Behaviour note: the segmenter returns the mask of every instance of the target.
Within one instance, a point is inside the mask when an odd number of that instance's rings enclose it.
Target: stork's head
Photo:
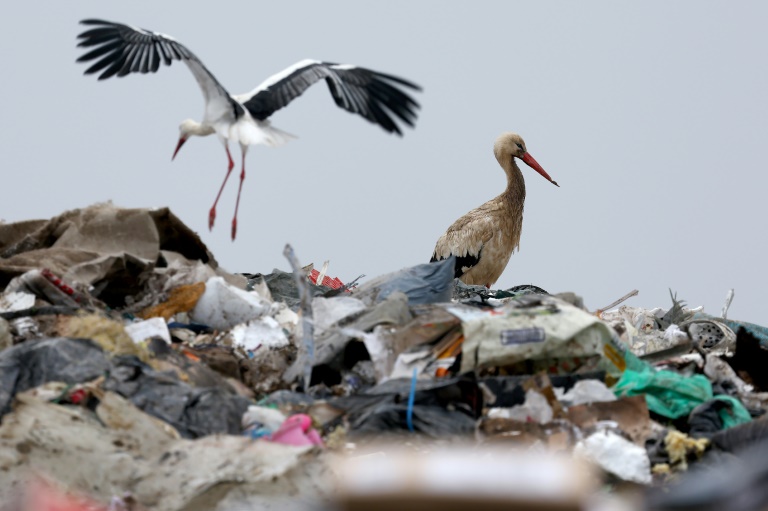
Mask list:
[[[525,143],[521,136],[515,133],[507,132],[498,137],[494,145],[494,153],[499,163],[503,166],[513,158],[519,158],[529,166],[535,170],[546,179],[555,185],[560,187],[527,151]]]
[[[215,130],[211,127],[197,122],[191,119],[187,119],[182,121],[179,127],[179,131],[180,133],[178,142],[172,158],[173,160],[181,148],[190,136],[194,135],[201,136],[211,135]]]

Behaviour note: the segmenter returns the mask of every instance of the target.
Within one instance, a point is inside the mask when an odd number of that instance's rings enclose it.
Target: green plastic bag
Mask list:
[[[675,419],[688,415],[696,406],[713,399],[713,393],[710,381],[703,375],[684,376],[674,372],[665,370],[656,371],[651,366],[647,366],[638,371],[626,369],[612,390],[618,396],[625,396],[644,395],[649,410],[657,414],[671,419]],[[717,395],[715,399],[723,400],[730,403],[730,409],[723,410],[719,413],[725,429],[751,420],[751,416],[739,400],[729,396]]]

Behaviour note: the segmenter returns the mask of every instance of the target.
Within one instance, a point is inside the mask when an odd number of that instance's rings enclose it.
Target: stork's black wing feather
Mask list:
[[[404,89],[422,90],[418,85],[398,77],[359,67],[309,60],[305,60],[294,65],[268,79],[250,93],[237,97],[256,119],[265,120],[276,111],[284,107],[321,79],[325,80],[337,106],[350,112],[355,113],[380,126],[386,131],[402,134],[397,119],[413,128],[419,105]]]
[[[92,49],[78,58],[76,62],[85,62],[94,61],[84,74],[101,73],[97,79],[102,80],[115,76],[121,77],[133,73],[141,73],[156,72],[162,63],[169,65],[175,60],[183,61],[187,64],[201,88],[207,102],[214,100],[227,101],[232,107],[236,116],[242,111],[241,107],[234,101],[226,90],[195,55],[190,50],[170,36],[123,24],[97,19],[85,19],[80,24],[96,27],[85,31],[78,35],[79,47]]]
[[[476,265],[477,265],[480,259],[480,252],[476,256],[467,254],[462,256],[455,256],[454,278],[460,278],[470,269]],[[448,258],[438,258],[435,252],[429,262],[435,262]]]

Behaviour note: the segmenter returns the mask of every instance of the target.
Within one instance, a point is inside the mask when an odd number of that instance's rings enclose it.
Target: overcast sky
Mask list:
[[[345,282],[363,273],[371,277],[429,260],[437,239],[456,218],[503,191],[506,180],[491,151],[494,140],[503,130],[521,133],[530,152],[561,187],[557,189],[523,164],[527,193],[520,251],[514,255],[496,287],[532,283],[553,292],[575,291],[591,310],[603,306],[636,287],[641,293],[630,305],[669,308],[669,287],[693,306],[718,315],[729,287],[736,290],[729,317],[768,325],[766,258],[768,223],[764,207],[768,184],[765,170],[768,157],[768,2],[733,1],[449,2],[443,1],[153,2],[137,1],[116,4],[92,1],[16,2],[5,10],[1,37],[3,106],[0,169],[4,178],[0,217],[7,221],[52,217],[66,210],[109,200],[123,207],[168,207],[200,235],[223,267],[233,272],[268,272],[289,267],[281,252],[289,241],[303,264],[330,262],[329,273]],[[408,78],[424,87],[417,127],[400,138],[336,107],[323,83],[271,117],[274,125],[300,138],[281,148],[252,147],[248,155],[237,241],[228,236],[237,184],[235,173],[222,197],[214,230],[207,230],[208,211],[225,172],[226,156],[216,137],[190,140],[172,163],[180,120],[202,118],[204,100],[187,67],[177,62],[153,75],[136,75],[99,82],[76,63],[78,20],[91,17],[123,22],[172,35],[196,54],[232,94],[247,92],[267,77],[304,58],[355,64]]]

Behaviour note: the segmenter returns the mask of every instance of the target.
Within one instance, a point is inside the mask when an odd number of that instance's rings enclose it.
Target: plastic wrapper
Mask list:
[[[472,310],[449,306],[447,310],[461,318],[465,337],[461,367],[462,372],[488,367],[512,365],[524,361],[541,361],[544,368],[552,367],[554,371],[575,372],[585,363],[581,370],[602,368],[617,373],[623,371],[631,354],[626,354],[626,348],[620,345],[610,327],[598,318],[559,299],[544,295],[526,295],[492,311]]]

